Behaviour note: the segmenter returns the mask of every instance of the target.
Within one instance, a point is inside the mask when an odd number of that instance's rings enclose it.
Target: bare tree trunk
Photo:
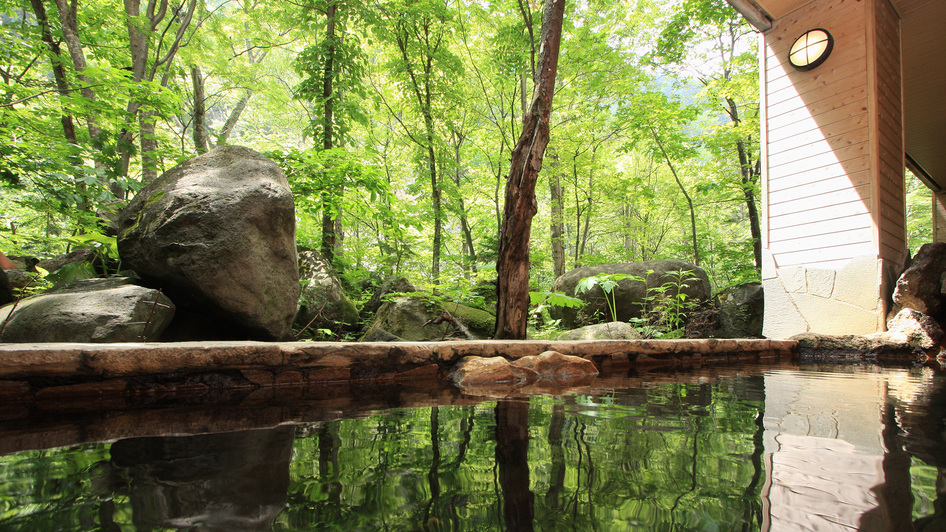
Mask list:
[[[231,112],[218,135],[216,135],[216,145],[226,145],[230,136],[238,121],[242,113],[246,109],[249,100],[252,95],[251,91],[247,90],[237,103],[233,110]]]
[[[465,271],[476,273],[476,256],[471,228],[469,222],[465,209],[465,203],[461,194],[458,193],[458,203],[461,226],[464,239],[463,246],[463,255],[469,259],[464,260],[462,266]],[[459,192],[462,179],[461,158],[461,148],[466,136],[462,133],[455,130],[451,132],[453,141],[455,170],[454,175],[454,182]]]
[[[323,150],[331,150],[333,146],[334,108],[333,80],[334,74],[336,13],[337,9],[335,2],[330,1],[327,6],[326,15],[326,27],[325,40],[327,44],[327,51],[323,74],[323,81],[322,96],[324,104],[323,113]],[[325,190],[322,194],[322,235],[320,249],[323,256],[328,263],[333,263],[335,258],[336,240],[336,221],[339,214],[337,210],[338,198],[335,190]]]
[[[679,177],[672,162],[664,148],[655,130],[651,128],[652,134],[671,171],[674,178],[677,184],[685,198],[688,204],[691,226],[691,233],[692,247],[694,259],[694,265],[700,266],[700,259],[697,234],[695,218],[695,209],[692,200]]]
[[[561,182],[561,175],[558,170],[560,164],[556,153],[550,149],[549,154],[551,158],[550,167],[550,180],[551,224],[550,231],[554,276],[558,277],[565,274],[565,251],[563,210],[564,210],[563,192]]]
[[[549,141],[549,121],[560,47],[564,12],[564,0],[548,0],[544,7],[540,53],[533,98],[530,111],[523,121],[523,129],[511,158],[510,172],[506,182],[504,212],[499,244],[499,256],[497,262],[497,284],[498,306],[495,339],[525,339],[529,301],[529,249],[532,219],[537,211],[535,188],[545,149]]]
[[[42,40],[50,52],[50,60],[53,71],[55,83],[62,103],[68,97],[70,89],[63,65],[62,53],[58,43],[53,39],[44,5],[42,0],[30,0],[33,10],[40,27]],[[60,120],[66,142],[74,146],[79,145],[72,116],[64,104]],[[88,209],[85,199],[79,199],[76,206],[83,211]],[[85,190],[85,185],[81,182],[77,184],[80,190]]]
[[[208,138],[205,115],[206,115],[204,84],[204,80],[201,71],[197,65],[191,66],[191,76],[194,94],[193,99],[194,110],[192,120],[193,134],[193,138],[196,151],[200,154],[204,153],[208,151]]]
[[[84,73],[87,63],[78,33],[77,16],[77,2],[72,2],[71,6],[67,5],[66,0],[55,0],[60,20],[64,40],[69,51],[76,74],[77,79],[81,82],[80,87],[80,94],[91,102],[96,97],[91,87],[91,81]],[[86,118],[88,131],[91,139],[95,139],[98,135],[99,131],[94,115],[90,112]]]

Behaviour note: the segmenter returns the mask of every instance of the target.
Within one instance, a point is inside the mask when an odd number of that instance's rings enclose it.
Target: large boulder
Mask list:
[[[618,263],[579,268],[566,273],[555,280],[552,290],[584,300],[586,305],[580,309],[557,307],[552,308],[553,317],[561,320],[562,327],[571,329],[595,323],[611,321],[611,315],[605,295],[600,286],[595,286],[588,291],[576,293],[576,288],[581,279],[592,276],[617,274],[638,276],[644,278],[646,283],[628,279],[619,280],[612,291],[616,305],[616,321],[630,322],[634,319],[642,317],[645,298],[658,295],[656,291],[667,283],[674,284],[674,275],[670,272],[690,271],[696,279],[685,283],[680,292],[686,294],[689,301],[705,300],[710,297],[711,288],[707,274],[701,268],[680,260],[655,260],[633,263]],[[665,291],[663,296],[676,296],[676,287]]]
[[[127,278],[91,279],[72,283],[60,289],[28,298],[0,309],[0,323],[6,322],[0,334],[0,342],[85,342],[100,343],[157,341],[174,316],[175,305],[160,291],[135,285]]]
[[[762,285],[757,283],[748,283],[732,287],[718,294],[718,308],[716,316],[717,324],[717,330],[715,336],[719,338],[762,338],[764,299]]]
[[[276,164],[250,149],[233,146],[222,146],[176,166],[145,187],[121,213],[118,249],[124,265],[163,289],[191,315],[213,316],[223,337],[269,340],[288,338],[296,311],[300,292],[296,248],[293,198],[286,178]]]
[[[944,282],[946,275],[946,243],[925,243],[917,252],[909,266],[899,278],[893,296],[893,304],[888,316],[889,320],[893,318],[902,310],[906,308],[915,310],[933,318],[941,324],[946,324],[946,291],[944,291]]]
[[[343,291],[341,283],[335,274],[331,266],[318,251],[302,251],[300,255],[300,273],[302,288],[299,311],[296,317],[296,325],[314,330],[323,329],[352,328],[359,320],[359,315],[355,306]]]
[[[420,297],[402,297],[385,303],[378,311],[374,321],[364,338],[379,338],[377,328],[406,341],[436,341],[446,338],[481,339],[492,337],[495,325],[495,317],[489,312],[456,303],[443,303]],[[449,320],[437,319],[443,317],[445,311],[460,327],[456,327]]]

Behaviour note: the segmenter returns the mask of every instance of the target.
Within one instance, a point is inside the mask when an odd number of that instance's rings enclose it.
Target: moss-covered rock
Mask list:
[[[495,323],[495,317],[489,312],[453,302],[440,302],[432,298],[418,297],[401,297],[385,303],[381,306],[369,331],[376,329],[381,329],[406,341],[432,341],[453,337],[473,339],[483,339],[492,337]],[[459,330],[448,320],[432,323],[445,312],[459,324]]]

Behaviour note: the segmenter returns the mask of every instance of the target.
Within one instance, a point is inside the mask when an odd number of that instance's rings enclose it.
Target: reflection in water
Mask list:
[[[507,530],[516,532],[533,530],[534,507],[534,495],[530,489],[528,453],[529,445],[529,404],[525,401],[499,400],[495,409],[495,452],[503,501],[503,515]]]
[[[944,445],[946,381],[925,370],[881,370],[870,368],[838,373],[778,370],[717,379],[691,375],[648,379],[604,393],[505,399],[473,405],[388,410],[367,417],[223,434],[129,439],[49,451],[29,451],[0,457],[0,529],[45,530],[653,530],[943,530],[946,523],[946,449]]]
[[[187,528],[201,524],[203,530],[230,530],[235,531],[270,530],[276,517],[284,509],[289,482],[289,464],[294,436],[293,427],[282,427],[277,429],[178,437],[139,438],[120,440],[112,444],[110,454],[118,491],[129,494],[134,523],[139,529],[162,528]]]

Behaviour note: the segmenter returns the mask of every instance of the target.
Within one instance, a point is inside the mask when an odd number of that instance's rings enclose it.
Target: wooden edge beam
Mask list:
[[[735,9],[755,28],[760,32],[764,32],[768,30],[772,27],[773,23],[772,19],[761,9],[756,4],[750,0],[727,0],[728,3]]]

